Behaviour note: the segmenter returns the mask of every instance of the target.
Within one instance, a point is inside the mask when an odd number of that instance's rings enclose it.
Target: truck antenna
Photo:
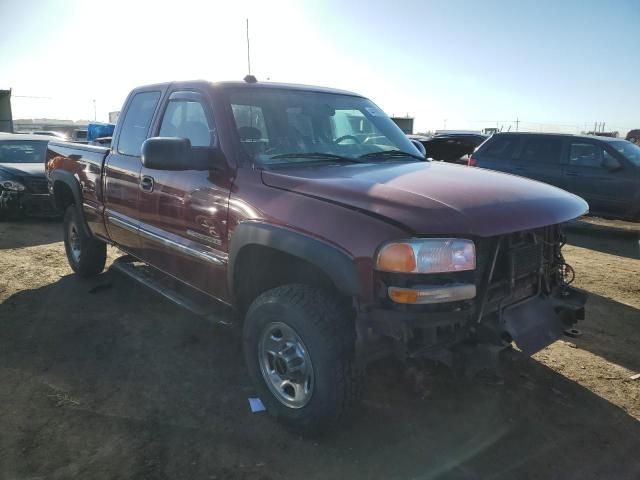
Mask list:
[[[249,20],[247,17],[246,22],[246,33],[247,53],[248,71],[248,75],[251,75],[250,54],[250,50],[249,29]]]
[[[251,76],[250,53],[249,28],[249,21],[247,17],[246,22],[246,30],[247,52],[248,74],[244,77],[244,81],[247,83],[256,83],[257,81],[256,77],[252,75]]]

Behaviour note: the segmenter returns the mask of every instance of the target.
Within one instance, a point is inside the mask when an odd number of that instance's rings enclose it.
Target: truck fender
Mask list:
[[[299,258],[317,267],[329,277],[340,292],[352,296],[360,294],[360,284],[353,258],[338,248],[321,240],[281,227],[269,224],[253,222],[245,222],[236,226],[232,234],[230,243],[227,272],[229,288],[233,296],[235,262],[243,247],[251,245],[258,245],[271,248]]]
[[[81,224],[85,234],[90,237],[94,237],[93,236],[86,222],[83,209],[83,201],[80,184],[76,177],[70,172],[62,170],[54,170],[49,175],[49,180],[55,189],[55,182],[61,182],[68,186],[74,198],[74,204],[80,219],[82,219]]]

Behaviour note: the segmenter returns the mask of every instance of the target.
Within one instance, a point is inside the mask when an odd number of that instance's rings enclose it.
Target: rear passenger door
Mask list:
[[[566,189],[571,192],[584,198],[589,204],[591,211],[595,213],[622,213],[626,211],[625,207],[633,196],[634,184],[633,180],[629,178],[629,169],[625,161],[613,150],[609,151],[602,143],[584,139],[567,139],[567,152],[566,161],[563,167],[563,175]]]
[[[513,173],[529,178],[553,185],[558,186],[562,186],[562,169],[561,165],[562,141],[562,137],[556,137],[540,135],[527,135],[513,160]]]
[[[139,91],[132,94],[125,107],[116,142],[106,161],[104,169],[104,190],[105,222],[110,238],[124,250],[138,257],[142,255],[138,234],[139,221],[138,198],[140,189],[141,157],[141,147],[148,135],[154,113],[159,103],[161,91]]]

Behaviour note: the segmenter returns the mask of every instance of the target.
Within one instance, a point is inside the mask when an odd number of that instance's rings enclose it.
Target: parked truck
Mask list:
[[[105,266],[107,244],[127,253],[112,266],[183,306],[221,323],[242,325],[244,359],[258,393],[270,413],[299,430],[314,433],[335,423],[356,404],[362,391],[364,367],[372,360],[395,354],[405,360],[427,358],[458,368],[513,345],[529,355],[552,343],[584,315],[585,295],[569,286],[574,272],[563,258],[561,224],[587,212],[585,201],[558,188],[514,176],[426,160],[397,126],[372,101],[350,92],[324,88],[259,82],[249,78],[244,82],[183,82],[138,87],[127,97],[109,149],[54,141],[47,148],[47,174],[57,206],[64,210],[64,243],[70,267],[82,278],[100,274]]]

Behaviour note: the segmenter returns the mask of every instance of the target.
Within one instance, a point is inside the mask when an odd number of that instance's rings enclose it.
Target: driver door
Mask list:
[[[198,289],[219,299],[226,299],[227,211],[231,180],[219,171],[185,170],[173,171],[155,170],[143,166],[141,171],[140,214],[140,240],[148,263]],[[211,147],[217,144],[216,130],[208,99],[202,93],[191,91],[173,91],[165,102],[163,115],[156,129],[157,136],[188,138],[194,149]]]

